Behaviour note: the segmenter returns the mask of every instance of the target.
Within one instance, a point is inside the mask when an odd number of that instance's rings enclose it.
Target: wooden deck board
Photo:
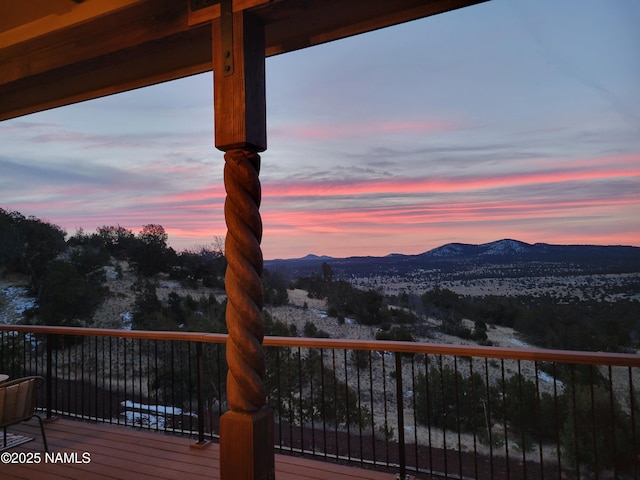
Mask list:
[[[34,441],[16,447],[9,452],[40,453],[41,464],[0,464],[0,475],[1,479],[50,480],[75,479],[116,480],[164,480],[219,479],[219,445],[214,443],[205,448],[192,448],[194,439],[138,430],[115,425],[97,424],[66,419],[44,424],[50,452],[76,453],[81,461],[83,452],[89,452],[91,463],[46,463],[43,446],[37,420],[9,428],[12,433],[34,437]],[[342,466],[331,463],[276,454],[276,480],[391,480],[396,477],[392,474]]]

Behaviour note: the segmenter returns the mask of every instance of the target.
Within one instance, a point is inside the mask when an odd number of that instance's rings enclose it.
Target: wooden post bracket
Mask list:
[[[223,62],[223,72],[224,76],[228,76],[233,75],[234,71],[233,28],[233,7],[232,0],[221,0],[221,26],[222,40]]]

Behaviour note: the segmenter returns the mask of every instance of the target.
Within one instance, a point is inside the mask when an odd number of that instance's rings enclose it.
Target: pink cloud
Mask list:
[[[451,193],[476,190],[483,190],[521,186],[530,186],[571,182],[640,177],[640,164],[626,166],[626,160],[619,168],[615,168],[611,158],[600,158],[600,163],[606,167],[597,170],[563,169],[549,170],[537,172],[475,175],[440,178],[421,177],[413,178],[402,177],[387,179],[365,179],[361,180],[289,182],[285,181],[267,182],[263,191],[265,196],[281,198],[296,197],[322,197],[360,195],[373,195],[427,193]]]
[[[425,177],[409,177],[324,181],[263,181],[262,215],[264,228],[263,243],[265,258],[300,256],[310,252],[338,256],[365,254],[417,253],[450,241],[475,243],[509,237],[531,242],[626,244],[640,244],[640,227],[637,216],[640,200],[633,194],[629,182],[640,182],[640,164],[638,155],[557,161],[560,169],[546,163],[543,169],[520,173],[485,173],[481,176],[465,175],[447,178]],[[119,190],[98,186],[55,187],[30,194],[30,198],[3,207],[34,215],[60,225],[70,233],[81,226],[89,233],[99,226],[119,224],[136,232],[146,223],[158,223],[166,227],[171,245],[178,249],[213,243],[213,238],[226,235],[223,206],[226,195],[223,183],[190,186],[170,192],[147,193],[133,185],[112,185]],[[172,188],[183,187],[177,182]]]

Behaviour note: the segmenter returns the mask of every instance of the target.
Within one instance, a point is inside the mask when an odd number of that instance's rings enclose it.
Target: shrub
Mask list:
[[[376,340],[397,341],[406,341],[411,342],[415,341],[415,340],[409,331],[403,326],[394,326],[389,330],[381,330],[376,333]]]
[[[287,281],[284,275],[278,272],[272,272],[268,270],[264,270],[263,273],[262,278],[264,293],[264,303],[268,305],[277,306],[285,305],[289,303],[288,293],[287,289],[288,285]]]
[[[80,326],[83,321],[89,320],[102,300],[106,291],[104,288],[90,282],[78,272],[74,265],[60,260],[56,260],[49,263],[38,298],[39,312],[42,320],[46,325]]]
[[[594,472],[599,472],[612,467],[631,473],[640,454],[640,447],[634,439],[634,432],[640,431],[640,420],[636,417],[634,425],[629,414],[622,409],[619,403],[606,388],[599,386],[593,387],[579,386],[573,391],[569,390],[564,394],[567,402],[571,406],[562,427],[561,440],[563,454],[571,462],[577,462],[588,467]]]
[[[486,421],[483,404],[479,399],[487,392],[486,385],[480,374],[476,373],[469,377],[465,377],[448,366],[438,368],[433,366],[428,369],[428,374],[419,373],[416,380],[416,405],[421,406],[417,410],[417,419],[419,423],[426,425],[454,430],[460,427],[461,431],[477,431]]]
[[[501,419],[507,422],[517,438],[519,448],[526,451],[530,450],[534,445],[536,441],[547,440],[553,440],[556,434],[555,411],[555,406],[552,395],[546,394],[538,395],[535,383],[520,374],[516,374],[505,382],[503,401],[505,418]]]
[[[303,333],[305,337],[314,338],[331,338],[328,332],[318,329],[315,324],[308,321],[304,324]]]

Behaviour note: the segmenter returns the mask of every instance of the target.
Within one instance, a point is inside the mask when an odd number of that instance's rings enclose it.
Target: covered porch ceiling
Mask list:
[[[0,2],[0,120],[6,119],[212,70],[212,36],[211,21],[220,17],[220,3],[209,0],[42,0]],[[261,19],[265,26],[265,56],[271,56],[475,4],[485,0],[234,0],[233,11],[247,10]]]

